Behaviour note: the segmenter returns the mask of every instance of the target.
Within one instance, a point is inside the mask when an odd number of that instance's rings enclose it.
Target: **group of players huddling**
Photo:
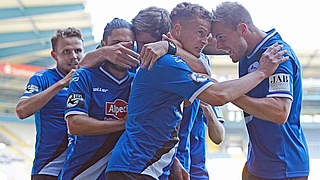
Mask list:
[[[52,47],[51,56],[56,62],[56,67],[38,72],[30,78],[25,91],[15,109],[20,120],[35,114],[36,134],[35,156],[31,176],[32,180],[77,180],[186,179],[199,180],[210,179],[205,165],[205,153],[206,129],[210,138],[214,143],[219,144],[224,140],[225,130],[223,125],[224,119],[219,106],[230,102],[242,109],[249,136],[248,157],[242,173],[242,180],[260,180],[275,179],[306,180],[309,174],[309,156],[305,138],[300,123],[300,117],[302,94],[300,64],[294,52],[275,29],[265,32],[258,29],[253,23],[249,12],[237,2],[223,2],[210,12],[200,5],[185,2],[177,5],[170,13],[163,8],[151,7],[141,10],[132,20],[132,24],[120,18],[115,18],[106,25],[100,45],[96,50],[84,54],[81,31],[75,28],[58,29],[51,39]],[[212,78],[209,60],[204,53],[214,54],[218,52],[228,53],[234,63],[239,62],[239,79],[219,82]],[[209,47],[208,42],[214,44]]]

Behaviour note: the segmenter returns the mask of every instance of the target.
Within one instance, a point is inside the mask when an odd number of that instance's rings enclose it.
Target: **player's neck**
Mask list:
[[[248,43],[247,54],[249,54],[253,51],[256,46],[267,34],[264,32],[257,29],[257,30],[251,32],[251,34],[247,41]]]
[[[123,69],[119,69],[115,67],[110,66],[110,64],[105,64],[104,67],[105,70],[107,71],[116,78],[120,80],[121,79],[127,75],[128,71]]]

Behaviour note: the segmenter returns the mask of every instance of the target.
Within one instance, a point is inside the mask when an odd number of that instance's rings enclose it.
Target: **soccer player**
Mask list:
[[[275,45],[266,51],[260,60],[260,66],[256,71],[239,79],[220,83],[214,83],[205,76],[193,72],[189,67],[184,60],[176,56],[168,54],[163,56],[156,62],[151,70],[146,69],[140,69],[137,73],[133,82],[128,109],[128,118],[126,122],[126,129],[118,141],[110,158],[107,169],[107,179],[167,179],[175,155],[175,151],[178,141],[177,134],[180,120],[182,116],[180,106],[182,102],[186,99],[192,103],[196,97],[213,105],[222,105],[235,99],[246,93],[267,77],[271,75],[280,63],[288,59],[282,56],[286,51],[277,52],[282,48]],[[207,38],[210,33],[212,14],[199,5],[190,5],[190,15],[181,17],[173,26],[172,33],[173,37],[182,43],[183,47],[193,55],[199,57],[203,48],[207,43]],[[139,42],[148,42],[147,39],[154,40],[151,33],[136,34],[136,40],[139,48]],[[175,54],[175,47],[169,47],[170,53]]]
[[[108,158],[115,144],[125,128],[125,118],[128,108],[128,99],[133,78],[133,74],[128,72],[128,68],[124,68],[107,61],[99,67],[95,68],[81,68],[74,73],[70,82],[69,93],[66,105],[65,116],[70,134],[75,136],[68,147],[68,152],[64,167],[59,178],[63,180],[76,179],[105,179],[105,169],[107,165]],[[116,18],[107,24],[104,30],[103,40],[101,42],[101,47],[114,45],[121,42],[133,42],[134,36],[131,24],[124,20]]]
[[[30,78],[25,91],[18,103],[16,107],[16,112],[19,118],[23,119],[35,114],[36,133],[35,156],[33,164],[31,179],[33,180],[56,179],[62,168],[66,155],[66,150],[68,142],[67,126],[64,117],[65,104],[67,97],[67,92],[70,79],[79,62],[83,55],[83,41],[81,33],[79,29],[71,28],[57,30],[51,40],[52,47],[51,56],[57,63],[56,67],[52,69],[48,69],[38,72]]]
[[[239,62],[239,76],[244,77],[256,72],[262,65],[259,60],[268,47],[275,43],[279,43],[287,52],[285,55],[290,58],[279,66],[273,74],[243,96],[233,101],[234,104],[243,109],[250,142],[248,146],[248,153],[247,162],[243,171],[243,179],[247,180],[272,179],[307,179],[309,172],[309,160],[307,144],[300,123],[300,116],[302,96],[301,71],[299,61],[294,52],[290,47],[281,37],[275,29],[265,32],[258,29],[254,24],[248,11],[240,4],[233,2],[224,2],[216,7],[214,14],[213,34],[217,41],[217,48],[226,50],[234,63]]]

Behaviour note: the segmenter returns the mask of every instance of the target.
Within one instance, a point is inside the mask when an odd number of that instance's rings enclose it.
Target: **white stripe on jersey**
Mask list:
[[[81,180],[96,179],[100,176],[102,172],[104,172],[108,161],[110,157],[112,150],[109,154],[105,156],[98,161],[90,167],[84,171],[80,174],[75,177],[74,180]]]
[[[160,159],[146,168],[141,174],[149,175],[158,180],[159,178],[163,173],[163,168],[164,168],[169,165],[172,160],[173,157],[175,153],[175,151],[178,145],[178,143],[167,153],[162,155]]]
[[[213,84],[215,84],[213,82],[209,82],[207,83],[197,90],[189,99],[190,103],[194,103],[193,102],[201,92],[202,92],[206,89]]]
[[[41,171],[37,174],[43,174],[55,176],[58,176],[63,166],[66,156],[66,149],[62,154],[53,160],[41,169]]]

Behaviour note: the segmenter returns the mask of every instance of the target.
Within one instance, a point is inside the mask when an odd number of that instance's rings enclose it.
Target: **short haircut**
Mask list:
[[[214,15],[213,22],[213,23],[220,22],[225,23],[223,24],[231,25],[234,31],[235,30],[236,30],[238,25],[242,23],[245,23],[250,28],[254,27],[253,22],[251,16],[246,8],[240,4],[236,2],[224,2],[217,6],[215,11],[213,11],[213,17]]]
[[[59,38],[77,37],[81,40],[83,41],[82,35],[80,30],[76,28],[72,27],[69,27],[65,29],[58,29],[55,33],[51,39],[52,50],[55,52],[56,52],[57,44]]]
[[[103,37],[103,41],[107,42],[107,38],[111,35],[113,30],[116,29],[125,28],[129,29],[133,31],[133,27],[131,23],[130,23],[125,20],[117,18],[114,18],[111,22],[107,23],[107,24],[104,29]]]
[[[186,2],[182,2],[184,3],[177,4],[177,5],[171,12],[170,17],[172,22],[172,26],[176,25],[174,24],[182,23],[181,21],[189,20],[197,18],[203,19],[208,21],[211,22],[213,17],[211,12],[207,10],[203,7],[197,4],[193,4]]]
[[[158,40],[162,40],[162,34],[166,34],[170,31],[171,27],[171,22],[168,11],[162,8],[154,7],[150,7],[140,11],[132,20],[132,22],[134,29],[134,33],[137,34],[142,32],[151,34],[151,36]]]

